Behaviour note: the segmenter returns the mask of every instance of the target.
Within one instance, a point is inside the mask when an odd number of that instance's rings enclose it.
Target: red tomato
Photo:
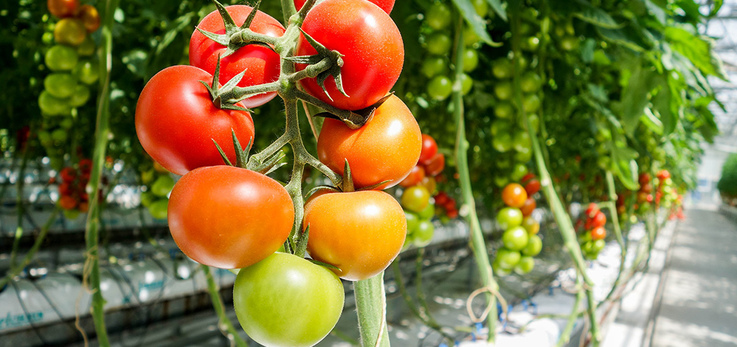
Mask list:
[[[99,28],[100,24],[100,16],[98,10],[94,6],[90,5],[82,5],[79,9],[76,16],[78,18],[81,20],[87,32],[91,33],[95,31]]]
[[[76,199],[75,199],[71,196],[65,195],[67,196],[61,196],[59,200],[58,201],[59,206],[63,209],[68,210],[74,209],[76,207],[77,203]]]
[[[364,0],[326,0],[316,5],[305,18],[302,29],[329,50],[335,50],[343,54],[342,60],[344,64],[341,69],[343,87],[348,97],[341,94],[336,87],[334,78],[328,78],[325,82],[326,89],[330,96],[326,95],[314,78],[301,80],[301,84],[308,93],[331,105],[342,109],[353,110],[362,109],[374,104],[391,90],[400,75],[404,59],[404,49],[401,35],[396,25],[388,14],[376,6]],[[317,51],[301,36],[297,50],[297,55],[314,55]],[[298,69],[303,69],[306,65],[298,65]]]
[[[658,179],[663,180],[664,180],[671,177],[670,173],[669,171],[664,169],[664,170],[659,171],[657,174]]]
[[[50,13],[55,16],[59,18],[63,18],[73,16],[77,10],[79,6],[79,0],[47,0],[47,6]]]
[[[585,211],[585,214],[587,218],[593,218],[597,215],[600,210],[597,204],[595,203],[590,203]]]
[[[535,194],[540,191],[541,185],[539,180],[533,178],[527,182],[524,188],[527,193],[528,196],[531,196]],[[523,182],[525,181],[523,177]]]
[[[458,217],[459,213],[458,210],[454,209],[452,210],[447,210],[446,214],[450,219],[454,219]]]
[[[59,194],[63,196],[69,195],[72,193],[72,189],[70,183],[66,182],[64,182],[60,184],[58,188]]]
[[[91,160],[87,158],[80,160],[78,166],[79,166],[79,170],[83,173],[90,173],[92,168],[92,160]]]
[[[367,0],[377,5],[378,6],[388,14],[392,11],[395,1],[396,0]],[[299,11],[306,2],[306,0],[295,0],[294,2],[297,9]]]
[[[400,186],[405,187],[405,188],[414,186],[420,183],[425,177],[425,169],[421,166],[416,166],[411,169],[409,175],[405,179],[400,182]]]
[[[586,229],[591,229],[599,227],[603,227],[606,223],[606,217],[603,212],[600,211],[592,218],[587,219],[585,226]]]
[[[431,159],[437,152],[438,148],[436,142],[432,136],[426,134],[422,134],[422,148],[419,160],[419,162],[423,164]]]
[[[639,176],[639,183],[642,185],[646,184],[650,182],[650,175],[647,173],[641,173]]]
[[[240,48],[232,54],[221,59],[219,82],[223,85],[237,74],[245,70],[245,74],[238,85],[242,87],[262,84],[277,81],[280,74],[280,59],[278,54],[269,48],[260,45],[252,44]],[[226,51],[226,47],[217,43],[195,30],[191,37],[189,47],[189,64],[203,69],[213,75],[219,56]],[[249,28],[254,32],[273,37],[281,37],[286,30],[277,20],[259,10]],[[216,10],[209,14],[199,23],[198,27],[205,31],[217,34],[225,33],[223,20]],[[243,24],[253,8],[242,4],[225,7],[238,26]],[[277,92],[272,92],[250,97],[242,101],[243,105],[249,108],[261,106],[275,97]]]
[[[591,230],[591,236],[592,240],[600,240],[605,238],[606,236],[606,231],[603,227],[599,226]]]
[[[354,183],[357,188],[368,187],[385,181],[389,181],[376,189],[385,189],[396,185],[406,177],[418,161],[422,145],[421,132],[416,120],[407,107],[398,97],[392,96],[376,109],[372,119],[359,129],[354,130],[350,129],[339,120],[331,119],[326,119],[318,139],[317,147],[319,159],[334,171],[342,175],[346,158],[350,164]]]
[[[520,181],[521,183],[525,183],[529,180],[534,179],[536,177],[535,174],[531,173],[527,173],[525,176],[524,175]]]
[[[447,194],[447,193],[441,191],[436,195],[434,197],[434,201],[436,205],[440,205],[442,206],[446,204],[450,199],[450,198]]]
[[[530,216],[536,207],[536,202],[533,198],[529,197],[528,197],[520,208],[520,210],[525,217]]]
[[[437,153],[428,160],[424,162],[426,174],[431,177],[437,176],[444,170],[445,164],[445,156],[441,153]]]
[[[308,246],[309,253],[314,259],[336,266],[341,270],[334,270],[342,278],[354,281],[372,277],[385,269],[399,253],[404,243],[407,227],[405,213],[397,201],[389,194],[379,191],[357,191],[355,192],[326,194],[315,198],[305,208],[304,228],[310,227]]]
[[[179,65],[166,68],[151,78],[144,88],[137,103],[135,118],[136,131],[140,142],[150,156],[169,171],[179,175],[183,175],[193,169],[204,166],[223,165],[223,160],[212,140],[217,142],[233,163],[236,159],[231,130],[235,131],[240,143],[244,146],[254,137],[254,125],[249,112],[219,109],[215,107],[205,86],[199,81],[212,81],[212,75],[196,67]]]
[[[288,237],[294,224],[294,210],[292,200],[284,187],[276,181],[264,175],[245,169],[222,165],[196,169],[184,175],[176,184],[171,192],[168,210],[169,227],[173,237],[182,252],[199,263],[220,268],[230,269],[247,267],[265,258],[279,249]]]
[[[649,193],[651,193],[653,189],[652,184],[650,183],[646,183],[648,184],[641,185],[640,192]]]
[[[66,167],[60,171],[59,175],[62,180],[62,181],[66,183],[71,182],[76,178],[76,174],[77,174],[73,168],[69,167]]]
[[[523,206],[528,197],[526,192],[523,187],[519,184],[515,183],[511,183],[504,188],[502,192],[502,199],[506,205],[512,207],[519,208]]]

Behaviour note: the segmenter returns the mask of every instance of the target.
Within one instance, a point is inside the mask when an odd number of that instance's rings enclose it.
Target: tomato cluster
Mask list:
[[[495,272],[502,276],[514,271],[520,274],[529,273],[534,267],[534,257],[542,251],[542,240],[538,234],[540,227],[539,222],[532,217],[532,213],[536,207],[536,202],[533,197],[540,189],[539,183],[532,174],[525,176],[524,187],[517,183],[511,183],[504,187],[501,198],[506,206],[498,212],[496,220],[503,232],[502,237],[503,246],[497,251],[495,259],[492,265]]]
[[[606,216],[595,203],[590,203],[585,211],[584,216],[577,224],[580,233],[578,238],[583,254],[586,259],[597,259],[599,253],[604,247],[606,243],[605,240],[607,233],[604,227],[607,219]]]
[[[59,21],[47,28],[43,41],[48,44],[56,43],[45,51],[45,66],[51,71],[43,81],[44,89],[39,96],[38,101],[44,121],[38,135],[40,141],[50,158],[52,167],[59,170],[63,164],[63,157],[69,137],[70,131],[74,126],[77,113],[76,109],[86,104],[91,96],[91,87],[98,79],[98,64],[94,56],[96,45],[90,34],[99,28],[100,18],[96,8],[91,5],[80,5],[78,0],[48,0],[48,9]]]
[[[168,171],[159,164],[155,162],[147,161],[146,164],[141,165],[139,169],[142,187],[141,204],[146,207],[150,215],[156,219],[166,219],[167,215],[167,209],[169,201],[168,197],[175,184],[175,180]]]
[[[64,213],[67,218],[74,219],[80,213],[87,213],[89,206],[89,199],[86,187],[89,181],[92,165],[92,160],[84,158],[80,160],[76,166],[68,166],[59,171],[58,178],[59,184],[58,188],[59,198],[57,201],[57,205],[62,208]]]

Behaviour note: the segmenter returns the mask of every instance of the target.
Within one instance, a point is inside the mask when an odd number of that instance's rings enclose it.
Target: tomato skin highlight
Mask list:
[[[252,44],[240,48],[232,54],[221,59],[219,82],[223,85],[239,73],[246,69],[245,73],[238,85],[242,87],[257,85],[277,81],[280,74],[280,59],[278,54],[269,48],[259,45]],[[195,29],[191,37],[189,45],[189,59],[190,65],[197,66],[213,75],[218,61],[218,56],[224,54],[227,48],[208,38]],[[279,21],[265,13],[258,11],[249,29],[257,33],[273,37],[281,37],[286,30]],[[225,30],[223,22],[217,10],[207,15],[197,26],[202,30],[217,34],[224,34]],[[243,25],[253,7],[242,5],[235,5],[225,7],[237,26]],[[275,91],[250,97],[242,101],[243,105],[249,108],[259,107],[277,96]]]
[[[405,212],[396,200],[386,192],[369,190],[352,192],[326,194],[313,199],[305,208],[304,228],[309,227],[308,252],[314,259],[337,267],[341,270],[333,270],[343,279],[354,281],[370,278],[382,271],[394,260],[401,250],[405,240],[407,228]]]
[[[345,159],[349,162],[354,183],[357,188],[369,187],[384,182],[389,181],[374,189],[384,189],[394,186],[407,177],[417,162],[421,152],[422,142],[421,132],[416,120],[407,107],[398,97],[391,95],[375,112],[374,117],[362,127],[355,130],[350,129],[339,120],[331,119],[325,119],[317,144],[318,158],[334,171],[342,175],[344,174]]]
[[[176,184],[171,192],[168,210],[168,221],[172,236],[182,252],[199,263],[225,269],[243,268],[258,262],[278,250],[290,234],[294,221],[294,209],[292,201],[285,188],[269,177],[249,170],[228,166],[214,166],[196,169],[183,176]]]
[[[388,14],[390,14],[392,10],[395,3],[395,0],[367,0],[375,4],[378,6]],[[300,10],[302,7],[306,2],[306,0],[295,0],[294,2],[297,10]]]
[[[404,49],[401,33],[389,15],[376,5],[364,0],[326,0],[313,7],[304,20],[302,30],[330,50],[336,50],[342,54],[343,65],[341,69],[343,87],[348,97],[339,92],[333,78],[328,78],[324,84],[330,97],[327,96],[314,78],[303,79],[299,82],[309,94],[333,106],[348,110],[358,110],[372,105],[387,94],[395,84],[402,70],[404,59]],[[316,55],[316,51],[301,35],[297,49],[297,55]],[[304,70],[305,64],[297,64],[297,70]]]
[[[212,140],[217,142],[233,163],[236,159],[231,130],[233,130],[242,146],[246,146],[252,139],[254,135],[253,121],[249,113],[243,111],[223,110],[215,107],[207,90],[199,81],[212,81],[212,75],[196,67],[179,65],[166,68],[151,78],[144,88],[137,103],[135,119],[136,131],[140,142],[148,154],[157,162],[171,172],[180,175],[199,167],[225,164]]]
[[[241,325],[245,332],[258,343],[269,346],[283,346],[298,347],[315,345],[330,333],[341,315],[344,302],[344,288],[337,276],[328,269],[293,255],[284,253],[275,253],[262,261],[239,272],[233,288],[233,297],[236,314]]]

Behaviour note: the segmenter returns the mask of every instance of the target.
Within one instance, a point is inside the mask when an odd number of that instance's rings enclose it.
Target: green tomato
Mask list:
[[[535,263],[533,258],[528,256],[523,256],[515,267],[514,271],[517,273],[522,275],[531,272],[534,267]]]
[[[541,101],[537,94],[529,94],[524,96],[522,105],[523,109],[526,113],[532,113],[536,112],[540,109],[541,103]]]
[[[419,213],[418,217],[422,220],[428,220],[432,219],[435,214],[435,205],[431,203],[428,203],[426,207],[421,211]]]
[[[511,181],[515,182],[519,182],[528,172],[528,170],[525,164],[523,163],[517,163],[513,168],[511,173],[510,176]]]
[[[69,103],[71,107],[79,107],[84,105],[89,100],[90,96],[90,89],[86,86],[81,84],[77,84],[74,89],[74,92],[69,99]]]
[[[502,119],[497,119],[492,122],[491,127],[491,134],[492,136],[496,136],[502,134],[511,132],[512,127],[512,123],[510,121]]]
[[[71,107],[67,99],[58,98],[52,95],[47,91],[43,90],[41,93],[38,100],[39,106],[43,114],[52,116],[65,115],[69,115],[71,112]]]
[[[527,231],[523,227],[519,226],[515,226],[505,231],[502,236],[502,241],[505,247],[511,250],[518,251],[524,249],[527,245],[529,238]],[[521,218],[520,221],[521,224]]]
[[[67,73],[53,73],[46,76],[44,80],[44,86],[46,91],[47,91],[52,95],[59,98],[66,98],[70,96],[74,93],[75,87],[77,85],[77,81],[71,74]]]
[[[413,234],[418,225],[419,225],[420,219],[417,214],[408,211],[404,211],[407,223],[407,234],[409,235]]]
[[[331,271],[300,257],[284,253],[275,253],[261,261],[239,271],[233,289],[233,302],[238,320],[248,336],[258,343],[268,346],[311,346],[316,344],[329,334],[341,316],[344,302],[344,288],[339,278]]]
[[[507,269],[512,269],[520,261],[521,257],[520,252],[511,250],[506,248],[500,248],[497,253],[495,260],[502,268]]]
[[[448,71],[448,64],[443,56],[430,56],[424,60],[421,69],[422,73],[429,78],[431,78],[437,75],[445,75]]]
[[[65,142],[68,138],[68,133],[66,129],[58,128],[51,132],[51,136],[52,140],[58,143]]]
[[[522,222],[524,217],[522,213],[519,208],[505,207],[499,211],[496,218],[498,225],[504,230],[509,230],[516,227],[520,226]]]
[[[578,48],[579,44],[579,40],[577,37],[573,36],[566,36],[561,39],[560,44],[560,48],[565,51],[572,51]]]
[[[492,142],[492,147],[499,152],[503,153],[508,151],[512,149],[513,143],[512,136],[508,133],[500,133],[493,137]]]
[[[440,75],[433,78],[429,83],[427,87],[427,91],[429,95],[433,98],[437,100],[443,100],[447,98],[451,94],[452,90],[452,81],[445,76]]]
[[[469,93],[473,86],[473,79],[468,75],[464,73],[463,73],[460,78],[461,82],[461,91],[462,95],[465,95]]]
[[[470,72],[474,70],[478,65],[479,61],[479,57],[477,51],[473,49],[465,49],[463,57],[463,72]]]
[[[75,209],[70,209],[72,210],[63,210],[64,217],[69,220],[73,220],[77,218],[78,218],[81,213],[79,210]]]
[[[44,147],[48,147],[48,145],[51,145],[51,135],[48,131],[44,130],[42,130],[38,132],[38,137],[40,142]]]
[[[513,142],[514,149],[519,152],[527,152],[531,150],[532,144],[531,139],[528,132],[524,131],[519,131],[514,134]]]
[[[495,261],[492,264],[492,268],[495,275],[502,277],[503,276],[507,276],[511,274],[511,269],[505,268],[499,263],[499,262]]]
[[[537,92],[542,84],[542,80],[539,75],[532,71],[527,71],[520,79],[520,87],[523,92],[528,93],[532,93]]]
[[[48,68],[53,71],[61,71],[72,70],[78,62],[78,55],[75,49],[68,46],[60,45],[55,45],[48,50],[45,55],[45,63]]]
[[[496,166],[500,169],[507,169],[511,168],[512,164],[512,160],[507,156],[503,156],[496,161]]]
[[[525,164],[523,163],[528,163],[532,158],[532,150],[529,150],[525,151],[516,151],[514,154],[514,158],[515,162]]]
[[[73,73],[78,80],[85,84],[90,85],[94,83],[98,80],[99,76],[99,65],[96,61],[90,60],[82,60],[73,68]]]
[[[403,193],[401,199],[401,205],[406,209],[412,212],[421,213],[429,204],[430,195],[427,189],[422,186],[418,185],[407,188]]]
[[[510,81],[499,81],[494,86],[494,93],[496,97],[500,100],[511,100],[513,93],[513,89],[512,85]]]
[[[527,114],[527,118],[529,119],[529,122],[533,129],[537,132],[539,128],[539,117],[537,114],[533,113],[531,114]],[[520,117],[518,120],[518,124],[522,129],[527,130],[527,122],[524,117]]]
[[[470,27],[465,25],[464,30],[464,45],[467,47],[474,47],[478,46],[481,41],[481,40],[477,33]]]
[[[153,218],[162,220],[167,218],[168,203],[168,199],[160,199],[151,203],[148,207],[149,212]]]
[[[510,102],[506,101],[502,101],[498,103],[497,103],[495,107],[494,108],[494,113],[496,117],[505,119],[509,119],[513,117],[514,113],[514,108],[512,104]],[[511,129],[511,124],[510,127]]]
[[[425,15],[425,21],[430,28],[437,30],[441,30],[446,28],[450,24],[452,16],[451,10],[449,6],[441,2],[437,2],[431,6]]]
[[[434,234],[434,226],[431,221],[426,220],[422,220],[419,224],[413,235],[414,237],[414,245],[417,247],[424,247],[428,245],[431,241]]]
[[[531,235],[526,246],[522,251],[523,255],[532,257],[537,255],[541,252],[542,248],[542,242],[541,238],[537,235]]]
[[[90,35],[87,35],[85,39],[77,48],[77,52],[79,56],[92,56],[95,52],[96,49],[96,45]]]
[[[494,184],[498,187],[502,187],[506,186],[509,182],[509,178],[507,176],[503,175],[498,175],[494,177]]]
[[[522,41],[521,44],[521,48],[526,51],[533,52],[537,51],[539,47],[540,43],[540,39],[539,38],[534,36],[530,36]]]
[[[498,79],[506,79],[511,78],[514,72],[514,68],[511,61],[506,58],[500,58],[493,61],[492,64],[492,74]]]
[[[604,239],[598,239],[600,240],[593,241],[592,250],[597,253],[599,253],[605,247],[606,243]]]
[[[160,175],[154,182],[151,186],[151,192],[155,195],[161,197],[166,197],[170,193],[173,188],[175,184],[174,180],[171,176],[167,175]]]
[[[486,17],[488,13],[489,7],[488,9],[488,4],[486,0],[471,0],[472,3],[477,14],[482,18]]]
[[[427,46],[426,48],[429,53],[436,55],[445,55],[449,53],[452,45],[452,40],[448,34],[444,32],[435,32],[428,37],[426,42]]]
[[[150,207],[153,202],[156,201],[157,197],[152,193],[149,191],[145,191],[147,192],[142,192],[140,197],[141,199],[141,205],[145,207]]]

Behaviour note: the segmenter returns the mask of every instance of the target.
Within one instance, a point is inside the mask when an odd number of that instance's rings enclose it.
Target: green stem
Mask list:
[[[231,321],[226,314],[225,307],[219,292],[220,289],[213,276],[208,266],[202,265],[200,266],[206,277],[208,287],[208,291],[215,311],[218,317],[219,321],[218,327],[229,340],[237,346],[242,347],[246,347],[247,343],[239,335]]]
[[[385,347],[390,345],[386,320],[386,298],[384,288],[384,271],[371,278],[355,282],[354,289],[359,326],[361,344],[363,347],[378,346]]]
[[[30,150],[29,152],[30,143],[28,143],[23,150],[23,156],[20,168],[16,177],[16,192],[17,224],[11,253],[10,262],[11,267],[15,267],[17,258],[17,253],[20,245],[20,241],[24,232],[23,227],[23,219],[25,212],[23,196],[24,196],[23,190],[25,185],[25,172],[29,159]]]
[[[625,262],[627,254],[627,250],[623,235],[620,227],[616,202],[618,198],[616,192],[613,175],[611,171],[607,170],[606,173],[606,177],[610,201],[606,203],[601,204],[610,209],[610,215],[612,219],[612,224],[614,229],[615,237],[621,249],[620,254],[620,264],[618,274],[610,291],[602,303],[607,301],[613,294],[617,288],[621,280],[622,275],[625,269]]]
[[[562,347],[567,345],[570,339],[575,323],[579,316],[579,307],[584,297],[584,292],[582,289],[578,291],[572,308],[571,313],[568,317],[567,322],[563,331],[560,336],[558,341],[556,345],[558,347]],[[578,275],[576,281],[578,289],[582,287],[583,282],[580,275]]]
[[[57,206],[53,211],[46,222],[42,227],[31,248],[23,258],[19,264],[14,265],[4,278],[0,279],[0,288],[4,287],[11,279],[19,274],[32,260],[36,253],[37,253],[46,237],[51,226],[56,219],[60,209]]]
[[[473,252],[480,278],[483,286],[494,292],[499,290],[498,286],[493,277],[493,271],[489,261],[488,252],[478,217],[470,178],[467,151],[468,153],[469,144],[466,138],[463,102],[461,87],[461,77],[463,73],[463,52],[464,48],[463,35],[463,18],[458,14],[456,31],[455,60],[455,71],[452,100],[455,120],[457,127],[455,155],[463,201],[469,213],[464,216],[470,227],[471,248]],[[494,343],[496,338],[497,308],[495,296],[487,291],[485,295],[487,304],[490,309],[487,319],[489,331],[488,342]]]

